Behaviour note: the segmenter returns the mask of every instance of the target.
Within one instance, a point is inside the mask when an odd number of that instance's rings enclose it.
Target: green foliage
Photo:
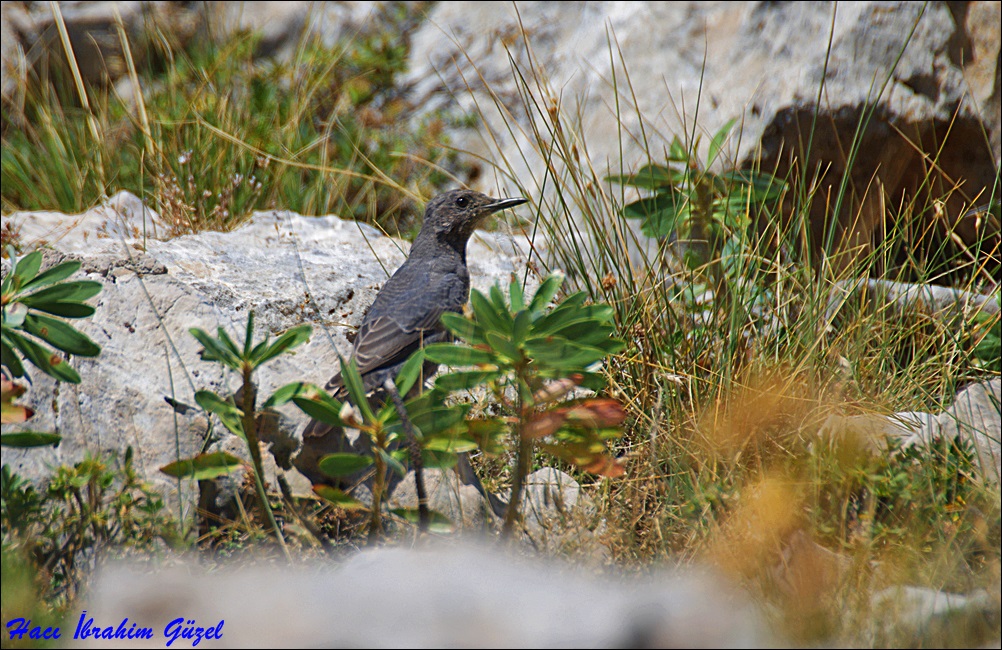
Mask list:
[[[3,433],[0,437],[3,446],[9,447],[26,448],[45,446],[57,446],[61,440],[61,436],[57,434],[51,433],[32,431],[21,431],[19,432]]]
[[[535,443],[552,455],[591,473],[614,477],[624,474],[623,464],[611,456],[606,443],[619,435],[625,415],[622,405],[613,399],[591,398],[563,401],[565,395],[578,386],[599,390],[604,384],[603,376],[594,371],[597,366],[623,349],[623,342],[615,339],[614,311],[610,306],[589,304],[585,292],[572,293],[551,308],[549,304],[559,290],[564,277],[553,274],[545,279],[531,300],[526,301],[522,287],[514,277],[509,286],[508,300],[496,285],[486,296],[476,290],[471,294],[472,318],[446,313],[441,320],[452,333],[463,340],[463,344],[435,344],[425,347],[424,355],[433,361],[450,366],[477,366],[476,370],[441,375],[436,381],[436,391],[444,395],[485,385],[506,415],[466,424],[466,435],[489,453],[504,448],[504,439],[512,436],[518,449],[511,502],[504,529],[510,534]]]
[[[511,280],[508,300],[495,285],[486,296],[475,290],[472,294],[473,318],[447,312],[442,318],[443,324],[464,342],[432,344],[414,353],[394,380],[399,394],[407,394],[417,382],[425,359],[451,366],[477,366],[476,370],[463,370],[439,376],[433,389],[407,401],[406,414],[414,429],[423,462],[433,467],[450,467],[456,463],[456,454],[479,447],[490,453],[505,449],[505,441],[512,436],[519,451],[519,466],[510,513],[517,512],[521,486],[534,445],[583,470],[606,476],[623,475],[623,465],[609,454],[607,442],[618,435],[625,411],[616,400],[594,398],[566,401],[561,399],[578,385],[599,390],[604,380],[593,368],[621,350],[624,344],[614,338],[613,310],[609,306],[588,304],[584,292],[573,293],[551,309],[549,304],[559,290],[564,278],[554,275],[545,279],[532,299],[526,302],[520,282]],[[397,448],[403,440],[403,423],[391,400],[376,408],[370,403],[354,361],[342,360],[341,372],[351,405],[342,405],[320,391],[313,392],[313,399],[294,400],[310,415],[335,426],[356,428],[370,439],[374,457],[345,453],[329,455],[320,460],[320,468],[335,479],[374,467],[373,503],[381,504],[388,469],[404,475],[409,453]],[[486,385],[505,414],[484,420],[468,418],[471,405],[449,399],[454,391],[474,389]],[[379,506],[373,508],[370,537],[380,530]],[[342,492],[334,491],[330,500],[337,505],[350,503]],[[429,525],[436,528],[439,515],[433,515]]]
[[[275,519],[264,487],[263,468],[257,434],[258,419],[256,386],[252,375],[262,365],[308,341],[312,329],[308,324],[291,328],[273,341],[267,333],[261,341],[254,342],[254,314],[252,310],[249,314],[241,347],[220,327],[215,338],[200,328],[191,328],[189,333],[205,347],[199,355],[203,361],[215,362],[240,375],[242,380],[239,400],[234,397],[223,397],[211,391],[196,391],[195,400],[206,412],[217,415],[228,430],[245,441],[252,460],[254,479],[260,506],[287,558],[289,557],[284,538]],[[159,471],[174,477],[200,480],[223,475],[240,469],[243,465],[237,458],[229,454],[218,452],[180,460],[163,467]],[[282,387],[266,400],[265,407],[277,405],[293,399],[302,399],[313,390],[308,384],[296,383]]]
[[[351,474],[367,468],[373,464],[373,460],[371,457],[345,453],[326,455],[319,463],[320,469],[326,474],[333,477],[338,477]]]
[[[233,455],[223,452],[200,454],[192,458],[180,460],[162,467],[160,471],[172,477],[190,479],[198,481],[210,479],[225,475],[244,465],[243,461]]]
[[[13,402],[27,389],[13,378],[29,377],[24,360],[58,381],[80,384],[81,377],[61,353],[94,358],[100,353],[100,347],[62,319],[76,319],[90,317],[95,309],[84,301],[100,293],[102,286],[99,282],[67,280],[82,266],[78,261],[66,261],[41,272],[42,252],[35,251],[19,259],[12,245],[8,250],[12,268],[0,286],[2,317],[0,321],[0,360],[3,370],[0,386],[2,409],[0,420],[3,424],[22,423],[33,417],[33,409]],[[0,433],[0,442],[3,446],[24,448],[59,444],[61,436],[54,433],[31,431]]]
[[[621,209],[624,217],[641,220],[641,231],[650,238],[665,239],[671,237],[688,244],[685,250],[685,261],[694,269],[709,265],[715,271],[717,263],[734,278],[739,274],[740,258],[755,252],[750,249],[747,231],[752,224],[752,216],[765,207],[775,204],[787,189],[786,183],[770,175],[750,170],[735,170],[719,173],[709,171],[735,123],[733,118],[711,138],[706,162],[702,163],[685,148],[677,136],[673,138],[667,156],[667,165],[648,164],[633,174],[608,176],[605,180],[651,191],[653,195],[628,204]],[[691,150],[695,151],[699,145],[698,137]]]
[[[520,450],[520,468],[524,467],[535,443],[553,455],[584,470],[606,476],[620,476],[624,470],[622,464],[608,453],[607,441],[618,436],[625,412],[616,400],[591,398],[563,402],[564,395],[579,386],[600,390],[604,380],[593,368],[624,347],[614,337],[613,311],[609,306],[588,304],[585,294],[579,292],[568,297],[551,309],[549,303],[559,291],[563,278],[555,275],[545,279],[531,300],[525,301],[520,283],[512,279],[507,300],[496,286],[486,296],[476,291],[472,293],[473,319],[448,312],[441,321],[463,344],[434,344],[414,353],[396,376],[397,393],[407,396],[417,384],[425,359],[450,366],[478,366],[477,370],[462,370],[439,376],[433,388],[406,401],[405,411],[416,436],[424,467],[454,467],[457,454],[479,447],[492,454],[504,451],[511,436]],[[382,504],[388,470],[403,476],[411,459],[408,449],[399,448],[405,443],[404,424],[393,402],[387,400],[377,406],[369,400],[354,361],[342,361],[341,370],[350,403],[342,404],[317,388],[303,384],[286,386],[278,402],[293,401],[310,416],[335,426],[355,428],[368,437],[373,453],[372,457],[349,453],[330,454],[319,461],[320,469],[335,479],[369,470],[373,473],[373,503]],[[487,386],[505,415],[484,419],[469,418],[470,404],[451,400],[453,392]],[[338,489],[317,487],[317,494],[339,507],[361,507]],[[371,508],[370,540],[381,531],[380,507]],[[519,470],[512,512],[516,512],[522,479],[528,472]],[[431,512],[428,530],[441,529],[441,516]],[[409,521],[417,518],[414,512],[396,513]]]
[[[252,372],[265,363],[284,353],[308,341],[312,328],[308,325],[302,325],[288,329],[272,343],[268,334],[258,343],[253,343],[253,311],[248,316],[246,335],[242,349],[231,339],[223,328],[217,328],[217,338],[213,338],[203,330],[191,327],[190,332],[204,347],[199,357],[204,361],[218,362],[231,370],[242,373]]]
[[[895,553],[908,549],[923,549],[954,544],[959,540],[978,535],[976,527],[983,524],[983,513],[968,512],[969,505],[977,504],[983,498],[973,478],[978,461],[971,445],[960,438],[945,439],[937,436],[927,443],[906,445],[895,439],[889,440],[887,454],[847,463],[844,459],[832,458],[826,451],[818,454],[820,461],[810,480],[819,487],[810,506],[816,518],[819,533],[839,542],[848,530],[853,532],[866,528],[867,543],[875,548]],[[935,526],[928,523],[943,520],[950,522],[949,526]],[[958,548],[959,553],[969,553],[972,549]],[[962,589],[960,581],[949,588]]]
[[[981,311],[974,317],[974,336],[976,342],[973,351],[974,357],[986,368],[998,374],[1002,371],[1002,320],[999,313],[992,314],[986,311]],[[1002,292],[996,291],[995,300],[1002,312]]]
[[[605,375],[613,395],[626,395],[625,446],[632,451],[626,479],[586,487],[610,533],[601,540],[617,563],[644,570],[652,563],[709,560],[755,591],[790,624],[779,627],[799,644],[874,644],[871,594],[885,586],[907,584],[966,593],[997,589],[1000,561],[998,486],[951,449],[944,456],[941,444],[890,451],[868,447],[852,463],[833,457],[816,435],[827,416],[944,410],[961,385],[998,378],[997,322],[986,313],[966,323],[951,309],[918,309],[907,314],[871,291],[843,300],[845,286],[865,286],[870,278],[951,286],[976,295],[998,291],[998,219],[986,210],[964,218],[965,206],[982,202],[998,206],[999,176],[986,196],[971,196],[969,179],[943,177],[941,166],[952,147],[969,150],[971,142],[955,130],[932,143],[903,134],[927,164],[913,178],[924,190],[860,209],[860,195],[874,190],[852,182],[875,123],[876,100],[862,111],[855,134],[835,127],[847,154],[845,167],[817,157],[817,142],[829,136],[822,107],[815,116],[818,131],[802,129],[803,138],[765,156],[778,166],[728,170],[715,143],[712,148],[714,182],[699,182],[710,161],[693,160],[694,145],[677,140],[662,154],[662,122],[629,101],[616,102],[612,128],[620,128],[622,151],[645,147],[648,166],[609,177],[609,160],[589,158],[589,139],[579,113],[541,67],[517,67],[514,77],[530,143],[522,153],[543,152],[547,164],[527,172],[518,154],[499,160],[499,175],[539,202],[540,219],[525,230],[546,237],[547,252],[533,260],[545,269],[564,269],[571,287],[613,307],[625,348]],[[611,85],[621,100],[645,80],[631,78],[613,43],[609,50]],[[912,635],[897,645],[930,646],[956,642],[956,637]],[[804,608],[823,608],[827,634],[807,630]],[[687,101],[678,115],[697,132],[703,110]],[[853,223],[872,207],[875,231],[853,230]],[[487,368],[478,368],[452,382],[475,386]],[[784,381],[763,385],[755,378],[777,372]],[[513,110],[498,99],[488,110]],[[804,558],[791,539],[806,540]],[[993,641],[991,631],[974,644]]]
[[[0,485],[0,515],[4,563],[18,556],[30,565],[44,599],[53,604],[66,604],[74,597],[95,553],[122,552],[131,548],[152,553],[162,541],[173,545],[180,540],[175,523],[170,519],[159,494],[139,477],[133,465],[133,453],[130,446],[119,463],[112,457],[88,457],[71,467],[65,465],[57,467],[45,487],[40,490],[3,464]],[[5,600],[8,584],[6,569],[4,575]]]
[[[415,227],[412,197],[431,194],[448,179],[440,167],[451,155],[441,143],[444,115],[410,120],[413,109],[395,83],[406,69],[407,41],[388,31],[368,30],[332,47],[304,41],[287,64],[258,58],[258,35],[236,34],[226,42],[198,38],[187,50],[171,42],[171,33],[161,32],[150,40],[133,82],[144,92],[142,105],[134,106],[104,85],[88,86],[90,112],[79,107],[70,75],[42,75],[33,69],[28,78],[23,116],[10,114],[5,104],[2,158],[3,211],[22,209],[56,209],[67,212],[81,212],[121,188],[147,199],[178,233],[235,227],[253,211],[278,206],[305,214],[338,214],[380,224],[388,230],[407,233]]]
[[[80,268],[80,261],[65,261],[39,274],[43,256],[38,250],[18,259],[12,247],[9,251],[13,268],[2,282],[2,323],[0,331],[0,346],[3,367],[12,378],[27,376],[23,359],[58,381],[80,383],[80,376],[54,348],[64,353],[87,357],[97,356],[101,349],[92,340],[59,318],[75,319],[89,317],[94,313],[94,307],[83,302],[101,292],[101,283],[92,281],[65,281]]]

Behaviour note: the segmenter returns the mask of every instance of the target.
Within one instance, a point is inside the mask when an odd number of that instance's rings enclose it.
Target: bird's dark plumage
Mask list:
[[[439,321],[446,311],[461,312],[469,297],[470,280],[466,262],[466,245],[473,231],[493,213],[527,202],[521,198],[495,199],[471,190],[456,190],[439,195],[428,203],[421,229],[411,248],[409,257],[380,290],[358,331],[351,356],[356,362],[367,391],[379,389],[387,378],[395,377],[403,364],[416,349],[433,342],[449,340],[448,334]],[[330,437],[332,426],[312,420],[303,434],[305,454],[310,440]],[[342,400],[346,394],[340,372],[327,383],[327,390]],[[438,366],[426,362],[425,373],[432,374]],[[317,483],[317,478],[300,467],[301,471]],[[321,445],[326,453],[333,453],[328,445]],[[349,451],[339,448],[333,451]]]

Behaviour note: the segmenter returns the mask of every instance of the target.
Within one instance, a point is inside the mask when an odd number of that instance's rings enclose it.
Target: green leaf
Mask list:
[[[752,203],[756,205],[778,200],[787,189],[787,183],[768,174],[758,173],[748,170],[736,170],[720,174],[716,182],[717,188],[720,192],[726,193],[738,188],[750,192]]]
[[[487,343],[495,353],[499,353],[515,364],[523,359],[522,351],[506,336],[493,332],[487,332],[485,336]]]
[[[509,286],[509,293],[512,311],[518,312],[525,309],[524,296],[523,288],[521,284],[513,274]]]
[[[619,184],[654,190],[659,190],[673,187],[681,183],[685,176],[684,172],[660,165],[650,164],[642,167],[634,174],[623,176],[618,175],[606,177],[606,180]]]
[[[258,360],[270,344],[270,337],[266,332],[264,339],[258,342],[252,349],[249,355],[245,355],[245,357],[255,364],[259,363]]]
[[[370,423],[376,420],[375,416],[369,403],[365,391],[363,382],[360,375],[354,358],[349,359],[347,362],[339,355],[341,363],[341,371],[342,379],[347,390],[352,403],[359,409],[365,422]]]
[[[13,281],[15,275],[12,271],[5,275],[0,282],[0,294],[5,300],[11,297],[15,293],[12,289]]]
[[[435,381],[435,385],[440,389],[449,392],[463,390],[468,390],[474,387],[490,381],[494,381],[503,374],[499,371],[495,370],[489,371],[478,371],[459,371],[438,376]]]
[[[581,370],[592,364],[605,358],[609,353],[603,350],[587,346],[579,345],[558,337],[547,337],[543,338],[531,339],[526,343],[526,350],[532,355],[535,362],[542,365],[565,370]]]
[[[532,329],[532,335],[536,336],[551,335],[558,335],[563,330],[586,323],[595,328],[610,328],[616,314],[610,305],[591,305],[582,307],[566,308],[558,308],[537,322]]]
[[[624,206],[623,215],[628,218],[641,219],[641,230],[646,236],[654,238],[663,238],[667,237],[678,228],[682,213],[681,209],[686,203],[686,198],[682,195],[666,193],[660,193],[653,197],[644,198]]]
[[[434,436],[448,430],[461,422],[464,418],[466,409],[454,407],[437,407],[410,414],[412,422],[426,437]]]
[[[736,122],[738,118],[732,118],[713,136],[709,145],[708,155],[706,165],[708,169],[716,159],[726,139],[728,134]]]
[[[424,347],[425,357],[434,362],[451,366],[492,365],[496,364],[497,360],[493,352],[474,348],[462,344],[442,343],[437,343]]]
[[[88,299],[98,294],[104,286],[99,282],[91,281],[75,281],[62,283],[57,285],[41,289],[20,299],[19,300],[30,307],[41,309],[46,306],[62,302],[80,302]]]
[[[202,390],[195,393],[195,401],[206,411],[217,415],[225,427],[235,435],[246,440],[241,419],[243,412],[237,408],[233,402],[224,400],[212,391]]]
[[[230,337],[223,327],[217,327],[217,340],[220,345],[224,346],[229,353],[235,358],[239,360],[240,358],[240,352],[235,343]]]
[[[598,392],[606,387],[606,379],[604,375],[597,373],[584,372],[579,374],[579,378],[578,385],[584,388],[590,389]]]
[[[503,421],[494,418],[482,420],[470,420],[466,422],[468,436],[475,440],[480,449],[489,454],[502,454],[506,452],[506,447],[500,440],[508,433],[509,429]]]
[[[61,440],[62,436],[58,434],[48,432],[26,431],[6,433],[0,434],[0,445],[7,447],[26,448],[45,446],[58,446]]]
[[[532,327],[531,334],[537,336],[585,319],[590,319],[592,314],[601,316],[602,312],[590,311],[592,306],[583,306],[587,296],[584,292],[579,292],[567,297],[555,308],[547,314],[538,318]]]
[[[542,311],[553,299],[559,290],[564,281],[565,276],[559,273],[555,273],[548,276],[540,285],[530,303],[528,310],[533,313]]]
[[[249,309],[245,335],[245,340],[243,352],[243,359],[251,359],[250,354],[252,350],[253,342],[253,331],[254,311]]]
[[[305,413],[312,418],[334,426],[341,427],[345,426],[340,417],[340,413],[343,405],[318,387],[313,387],[318,389],[319,393],[293,397],[292,401]]]
[[[598,349],[604,349],[605,344],[613,339],[614,328],[597,324],[592,320],[585,320],[562,328],[553,332],[551,335],[566,339],[576,344],[594,347]]]
[[[471,294],[471,302],[478,324],[482,325],[487,331],[493,331],[501,333],[509,333],[511,328],[510,323],[510,315],[505,311],[503,315],[498,312],[493,305],[490,300],[477,290],[473,290]]]
[[[244,463],[241,459],[225,452],[216,452],[197,455],[188,459],[184,459],[171,463],[160,468],[161,472],[171,477],[198,480],[207,480],[231,473],[243,467]]]
[[[513,319],[512,334],[511,339],[513,344],[517,346],[523,343],[525,338],[529,331],[531,324],[531,317],[529,312],[525,310],[518,311]]]
[[[24,369],[19,357],[15,352],[4,331],[0,339],[0,363],[9,370],[13,378],[19,378],[24,376]]]
[[[189,331],[196,340],[203,345],[204,349],[200,354],[200,358],[205,361],[217,361],[233,370],[240,371],[241,362],[238,356],[202,329],[198,328],[190,328]]]
[[[258,358],[253,360],[255,367],[259,366],[281,354],[288,350],[296,348],[309,340],[312,332],[312,326],[305,324],[291,328],[285,332]]]
[[[483,342],[484,329],[474,322],[454,312],[444,312],[441,318],[442,324],[453,334],[457,337],[470,343],[474,344]]]
[[[437,534],[448,534],[453,532],[454,528],[453,524],[445,515],[433,510],[428,510],[429,516],[428,531]],[[416,526],[420,524],[420,513],[419,509],[400,508],[389,511],[393,514]]]
[[[327,455],[320,459],[318,465],[321,471],[327,475],[333,477],[337,477],[350,475],[370,467],[373,463],[372,457],[348,453],[337,453]]]
[[[22,285],[20,289],[23,292],[43,287],[58,282],[67,278],[79,270],[81,266],[81,262],[77,261],[66,261],[50,268],[36,277],[32,280]]]
[[[685,147],[677,135],[674,135],[669,148],[668,157],[668,161],[684,163],[688,164],[689,160],[689,156]]]
[[[426,439],[424,446],[424,451],[431,451],[455,454],[473,451],[478,448],[478,444],[465,434],[451,434],[434,436]]]
[[[436,469],[447,470],[456,466],[458,462],[457,453],[450,451],[434,450],[426,447],[422,452],[422,462],[425,469]]]
[[[316,494],[326,501],[338,507],[345,509],[365,509],[364,505],[341,490],[327,485],[314,485],[313,490]]]
[[[42,372],[51,376],[60,381],[71,383],[80,383],[80,376],[66,361],[61,355],[42,346],[29,339],[23,337],[11,330],[7,330],[5,334],[9,343]]]
[[[406,395],[413,387],[420,377],[423,379],[422,375],[424,367],[425,356],[423,349],[417,349],[408,359],[400,369],[396,377],[395,381],[398,392],[402,395]]]
[[[40,338],[56,348],[68,353],[85,357],[94,357],[100,354],[101,348],[88,337],[63,321],[39,314],[29,314],[24,320],[24,330]]]
[[[89,304],[77,302],[56,302],[33,306],[34,310],[47,313],[65,318],[76,319],[89,317],[95,313],[96,309]]]
[[[283,405],[298,398],[301,399],[311,400],[319,396],[327,396],[326,391],[313,384],[305,382],[292,382],[281,387],[272,393],[272,395],[262,404],[261,408],[264,409]]]
[[[407,472],[406,467],[395,457],[382,449],[377,448],[376,451],[382,458],[388,467],[400,477],[404,477]],[[399,451],[401,456],[406,457],[407,453],[407,450],[402,449],[397,451]]]
[[[490,287],[489,292],[490,300],[494,306],[496,311],[499,315],[503,314],[510,318],[510,308],[499,287],[495,284]]]
[[[25,283],[30,282],[37,274],[42,262],[42,253],[39,251],[35,251],[18,260],[14,272],[20,280],[20,285],[19,289],[23,290]]]

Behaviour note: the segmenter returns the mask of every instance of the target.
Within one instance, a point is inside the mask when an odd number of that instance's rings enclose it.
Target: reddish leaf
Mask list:
[[[590,428],[606,428],[619,426],[625,420],[625,411],[623,407],[617,400],[605,398],[606,399],[589,399],[568,409],[567,417],[574,425]]]
[[[570,406],[563,406],[531,415],[528,423],[522,433],[529,438],[536,439],[550,435],[561,429],[566,424],[572,427],[593,429],[617,427],[625,420],[625,411],[620,403],[616,400],[604,398],[587,400]]]
[[[542,438],[551,434],[559,430],[563,425],[567,417],[566,408],[560,408],[531,415],[527,423],[522,432],[525,437],[532,439]]]
[[[606,455],[601,455],[594,458],[590,464],[581,467],[584,471],[595,474],[612,478],[616,478],[625,474],[625,466],[622,461],[618,460]]]
[[[13,403],[13,399],[22,395],[26,390],[25,386],[19,383],[13,382],[5,378],[0,378],[2,398],[2,412],[0,412],[0,423],[6,424],[21,423],[31,418],[35,414],[32,408]]]
[[[558,379],[548,382],[539,390],[533,396],[533,401],[539,405],[555,401],[561,398],[572,390],[580,383],[582,376],[580,373],[574,373],[571,377]]]

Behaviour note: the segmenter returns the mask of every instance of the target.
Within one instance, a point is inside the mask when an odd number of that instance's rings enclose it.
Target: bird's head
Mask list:
[[[438,195],[428,203],[422,227],[417,239],[433,238],[457,247],[462,251],[472,232],[492,214],[528,202],[523,198],[513,198],[495,199],[475,191],[462,189],[451,191]]]

